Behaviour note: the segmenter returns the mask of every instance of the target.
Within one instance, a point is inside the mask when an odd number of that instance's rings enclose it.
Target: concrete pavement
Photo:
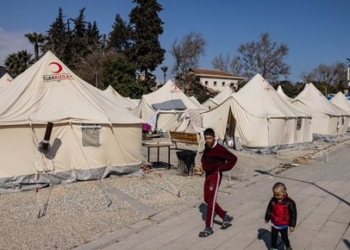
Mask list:
[[[296,202],[298,211],[298,220],[296,230],[289,235],[293,250],[350,250],[350,231],[349,227],[350,217],[350,145],[348,141],[340,148],[329,153],[327,157],[321,157],[308,164],[291,168],[281,172],[263,173],[247,181],[235,183],[231,186],[219,192],[218,202],[234,217],[233,225],[224,231],[220,229],[220,218],[216,217],[216,224],[214,224],[214,234],[206,238],[199,238],[198,233],[205,228],[204,217],[205,206],[201,200],[194,200],[183,205],[165,211],[130,226],[93,240],[76,248],[80,250],[140,249],[144,250],[149,249],[212,249],[257,250],[268,249],[270,245],[270,225],[264,223],[264,216],[267,204],[272,196],[271,188],[275,182],[280,181],[286,184],[289,196]],[[284,249],[281,243],[278,249]]]

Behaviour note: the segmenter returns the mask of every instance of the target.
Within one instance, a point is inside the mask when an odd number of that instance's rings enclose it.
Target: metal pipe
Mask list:
[[[46,130],[42,146],[42,150],[45,152],[47,152],[49,148],[50,142],[50,138],[53,126],[53,123],[52,122],[48,122],[46,129]]]

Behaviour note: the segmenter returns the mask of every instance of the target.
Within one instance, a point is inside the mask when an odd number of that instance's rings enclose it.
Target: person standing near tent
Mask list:
[[[292,233],[295,229],[297,218],[297,210],[295,202],[288,196],[286,187],[284,183],[278,182],[274,184],[272,189],[273,195],[268,205],[265,216],[265,223],[271,222],[271,250],[277,250],[277,241],[278,235],[280,232],[282,240],[285,244],[286,250],[292,250],[289,239],[288,234],[288,227]]]
[[[204,189],[204,199],[207,205],[207,209],[205,225],[206,225],[205,229],[199,233],[199,237],[206,237],[214,233],[213,228],[214,211],[223,220],[221,229],[227,229],[231,224],[233,217],[228,214],[227,211],[223,210],[216,201],[218,192],[222,177],[222,172],[231,170],[237,162],[237,157],[223,146],[219,144],[215,138],[215,131],[211,128],[207,128],[204,132],[205,144],[205,148],[202,157],[201,156],[202,167],[205,172]]]

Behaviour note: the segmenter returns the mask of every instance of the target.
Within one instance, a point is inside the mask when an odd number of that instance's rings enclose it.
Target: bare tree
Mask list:
[[[347,71],[347,67],[345,63],[337,62],[331,65],[321,64],[310,72],[304,72],[302,76],[303,80],[306,82],[316,82],[322,86],[323,90],[323,91],[326,95],[329,87],[332,86],[339,91],[344,89],[347,88],[347,77],[346,75]]]
[[[242,71],[242,65],[238,56],[234,56],[232,57],[228,54],[225,56],[221,54],[219,55],[214,57],[214,58],[212,61],[213,68],[221,70],[228,72],[230,72],[236,75],[240,75]]]
[[[100,89],[103,89],[107,86],[104,86],[103,79],[104,64],[106,60],[112,59],[118,56],[118,52],[112,50],[110,51],[105,51],[93,52],[85,57],[84,58],[80,57],[78,58],[80,59],[74,72],[80,77],[92,85]]]
[[[270,39],[269,33],[261,33],[261,37],[259,41],[254,41],[239,45],[238,50],[237,50],[240,55],[239,59],[244,69],[246,76],[250,77],[258,73],[259,73],[265,78],[272,81],[278,79],[280,75],[286,76],[290,74],[290,68],[285,62],[284,64],[284,59],[288,54],[289,49],[287,45],[283,43],[279,45],[275,42]]]
[[[199,62],[200,55],[205,55],[205,49],[207,44],[206,41],[201,34],[192,31],[186,35],[179,42],[176,38],[169,52],[174,58],[175,62],[172,69],[172,73],[178,77],[182,77],[186,73],[189,68],[197,67]]]
[[[313,71],[314,76],[316,81],[328,82],[332,85],[334,85],[338,83],[346,80],[345,76],[346,70],[346,65],[342,63],[336,62],[336,63],[329,65],[321,64],[315,69]]]
[[[304,83],[308,83],[314,81],[315,77],[313,73],[314,72],[308,72],[304,71],[301,75],[301,81]]]
[[[229,71],[229,67],[230,63],[232,60],[230,55],[228,54],[226,54],[226,56],[222,54],[218,54],[220,55],[214,57],[211,63],[212,63],[213,68],[216,69],[228,72]]]
[[[241,75],[242,73],[243,66],[241,62],[239,57],[238,56],[234,56],[230,64],[230,68],[232,73],[237,75]]]

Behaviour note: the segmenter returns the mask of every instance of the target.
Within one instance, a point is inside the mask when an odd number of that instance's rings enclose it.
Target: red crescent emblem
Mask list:
[[[174,89],[172,90],[176,91],[178,88],[176,84],[173,84]]]
[[[59,68],[55,71],[50,71],[53,73],[60,73],[61,72],[63,68],[62,65],[56,62],[52,62],[48,65],[52,65],[53,64],[57,66]]]

